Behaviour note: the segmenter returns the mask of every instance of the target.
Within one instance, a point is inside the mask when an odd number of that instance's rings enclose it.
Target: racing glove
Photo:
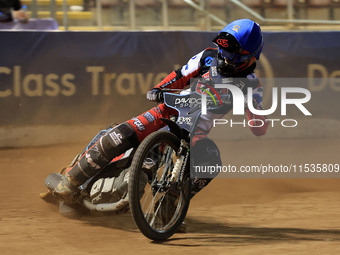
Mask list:
[[[153,90],[147,92],[146,97],[148,100],[158,102],[162,102],[163,100],[163,94],[161,90],[157,88],[156,88],[152,89]]]

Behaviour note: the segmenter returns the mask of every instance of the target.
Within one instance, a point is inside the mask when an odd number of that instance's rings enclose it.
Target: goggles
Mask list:
[[[254,54],[231,53],[223,49],[219,48],[219,51],[222,57],[226,59],[228,62],[237,64],[240,63],[248,61],[253,55]]]
[[[238,64],[249,61],[253,56],[257,57],[258,53],[262,50],[263,44],[263,39],[262,37],[260,45],[258,47],[253,53],[249,53],[248,51],[241,49],[241,47],[239,43],[235,40],[236,42],[233,43],[234,47],[228,47],[228,50],[222,46],[224,45],[219,44],[217,40],[213,41],[219,46],[219,51],[222,57],[226,59],[229,63]],[[228,39],[232,39],[234,38],[230,38]]]

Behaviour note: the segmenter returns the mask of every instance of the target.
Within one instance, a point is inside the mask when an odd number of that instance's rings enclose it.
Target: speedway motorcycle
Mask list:
[[[167,239],[177,232],[183,222],[189,206],[190,200],[196,193],[195,188],[198,184],[199,177],[195,175],[189,166],[200,164],[221,164],[219,150],[213,141],[207,138],[194,146],[196,157],[192,157],[193,148],[190,147],[195,128],[201,114],[200,94],[192,89],[183,93],[175,93],[171,90],[162,94],[164,103],[168,106],[178,111],[178,116],[171,119],[161,119],[165,122],[166,127],[147,136],[137,148],[133,148],[118,157],[113,159],[110,164],[78,188],[79,189],[75,205],[66,205],[63,201],[59,201],[59,209],[61,213],[66,214],[70,212],[82,210],[100,212],[108,212],[121,213],[130,210],[136,224],[142,233],[151,240],[162,241]],[[45,185],[49,190],[42,198],[53,197],[53,192],[65,171],[58,173],[53,173],[46,178]],[[89,148],[108,130],[103,130],[94,138],[83,152],[77,155],[70,165],[71,168],[85,152]]]

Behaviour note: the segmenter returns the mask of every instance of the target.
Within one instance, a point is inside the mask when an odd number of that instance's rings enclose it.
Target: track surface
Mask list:
[[[340,179],[216,179],[192,200],[187,218],[188,233],[174,235],[169,241],[162,243],[154,243],[145,238],[138,230],[129,214],[101,217],[88,215],[75,219],[65,218],[59,215],[56,206],[46,203],[39,198],[39,193],[45,190],[43,184],[46,176],[67,164],[82,147],[78,144],[43,147],[1,150],[0,201],[0,254],[50,254],[80,255],[87,254],[234,254],[240,255],[255,254],[340,254]],[[327,163],[339,163],[340,141],[331,139],[299,140],[260,140],[255,141],[221,142],[219,144],[224,160],[234,164],[241,162],[250,165],[257,163],[310,163],[314,162]]]

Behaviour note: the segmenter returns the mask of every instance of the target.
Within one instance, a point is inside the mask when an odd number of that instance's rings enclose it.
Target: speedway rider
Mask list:
[[[241,19],[231,23],[221,30],[213,41],[219,48],[208,48],[199,53],[191,58],[186,65],[171,73],[160,83],[147,93],[147,99],[153,101],[159,102],[162,94],[162,89],[182,89],[188,86],[191,78],[213,78],[213,74],[219,78],[241,78],[249,82],[253,88],[253,104],[257,109],[261,109],[263,92],[262,87],[257,77],[254,73],[256,62],[259,58],[263,47],[263,38],[259,25],[248,19]],[[168,118],[178,114],[176,110],[168,107],[163,103],[157,106],[144,113],[125,122],[113,128],[99,139],[89,150],[84,153],[80,159],[67,173],[62,179],[54,192],[55,195],[65,201],[65,203],[72,203],[74,194],[76,193],[78,187],[103,168],[114,158],[125,152],[132,147],[137,147],[140,142],[149,134],[165,126],[161,118]],[[207,115],[201,116],[194,136],[193,143],[207,135],[212,127],[212,119],[221,117],[224,113],[218,113],[208,112]],[[245,105],[251,131],[255,135],[260,136],[265,134],[268,126],[265,117],[252,114]]]

